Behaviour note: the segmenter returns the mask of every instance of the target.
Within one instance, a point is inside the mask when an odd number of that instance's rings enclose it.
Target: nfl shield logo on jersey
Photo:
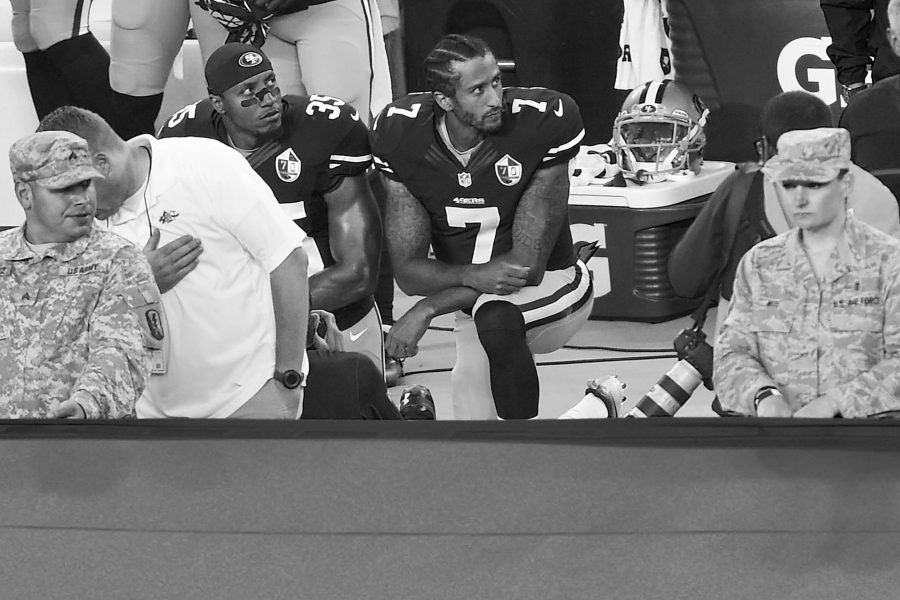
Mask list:
[[[283,181],[290,183],[295,181],[299,178],[301,170],[301,161],[291,147],[287,149],[275,158],[275,166],[278,177]]]
[[[466,188],[472,186],[472,179],[471,174],[467,172],[458,173],[458,182],[460,186]]]
[[[506,186],[511,186],[515,185],[520,181],[522,174],[522,165],[508,154],[495,163],[495,172],[500,183]]]

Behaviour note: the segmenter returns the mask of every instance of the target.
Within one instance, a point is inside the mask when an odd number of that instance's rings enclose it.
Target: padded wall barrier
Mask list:
[[[900,573],[896,552],[900,538],[900,430],[891,422],[663,419],[607,422],[359,423],[147,422],[69,425],[6,422],[0,428],[0,578],[3,598],[389,598],[393,599],[700,598],[892,598]]]

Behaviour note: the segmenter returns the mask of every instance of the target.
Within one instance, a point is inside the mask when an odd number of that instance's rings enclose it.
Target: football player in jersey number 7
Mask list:
[[[538,415],[539,381],[532,354],[557,350],[579,329],[589,315],[593,296],[589,271],[574,253],[568,219],[568,160],[576,155],[584,130],[577,105],[567,95],[544,88],[502,88],[497,60],[483,41],[469,36],[446,35],[426,57],[428,92],[408,95],[389,105],[377,118],[370,135],[376,166],[387,178],[386,234],[398,284],[407,294],[425,296],[393,325],[387,339],[387,353],[400,358],[416,355],[418,343],[434,316],[456,311],[456,362],[452,375],[453,412],[456,419],[529,418]],[[447,409],[439,406],[439,418],[447,417]]]
[[[384,359],[381,323],[373,298],[381,241],[381,219],[365,175],[371,161],[367,129],[352,106],[329,96],[282,96],[269,59],[260,50],[248,44],[227,43],[211,54],[205,71],[210,97],[179,110],[162,127],[159,137],[196,136],[216,139],[238,150],[270,187],[285,213],[308,234],[303,244],[309,259],[311,307],[333,312],[344,335],[344,349],[369,355],[383,374]]]

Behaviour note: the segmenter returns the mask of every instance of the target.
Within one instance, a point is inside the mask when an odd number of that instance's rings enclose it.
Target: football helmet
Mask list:
[[[706,141],[704,130],[709,112],[699,97],[684,86],[669,79],[649,81],[632,90],[625,99],[621,110],[614,123],[612,145],[618,165],[626,176],[640,183],[658,182],[678,173],[687,173],[698,164],[702,149]]]

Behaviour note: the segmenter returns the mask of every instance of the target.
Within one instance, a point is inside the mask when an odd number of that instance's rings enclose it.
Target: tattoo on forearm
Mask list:
[[[551,249],[558,233],[560,223],[564,221],[567,213],[567,201],[559,198],[567,199],[567,195],[554,178],[536,178],[530,184],[517,212],[512,231],[513,240],[520,245],[539,254],[547,253]]]
[[[530,236],[525,229],[519,228],[514,228],[513,235],[514,241],[529,249],[533,250],[538,253],[542,252],[545,246],[544,242],[542,239]]]
[[[419,255],[424,247],[426,252],[430,242],[430,221],[420,203],[404,189],[388,199],[386,210],[386,241],[391,251],[392,255],[396,253],[401,256]]]

